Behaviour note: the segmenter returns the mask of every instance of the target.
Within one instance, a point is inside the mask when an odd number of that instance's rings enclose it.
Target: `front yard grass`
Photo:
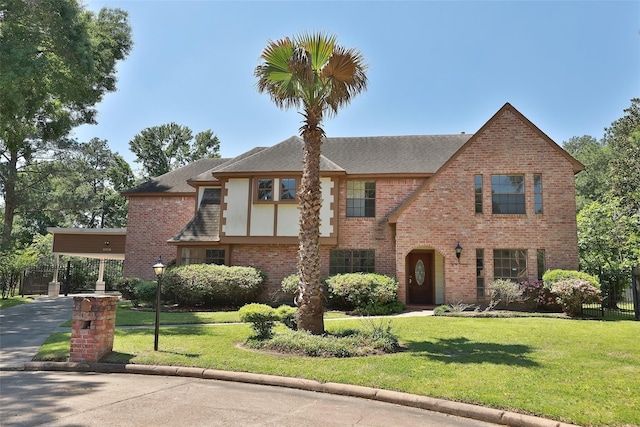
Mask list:
[[[23,297],[21,296],[12,296],[14,297],[9,297],[5,299],[0,299],[0,309],[3,309],[30,302],[34,299],[33,298],[28,296]]]
[[[586,426],[640,426],[640,323],[631,321],[606,322],[542,318],[482,318],[409,317],[383,319],[392,322],[393,330],[408,351],[380,356],[344,358],[316,358],[274,354],[245,349],[240,346],[253,332],[248,324],[160,328],[159,352],[153,352],[154,329],[116,330],[114,350],[103,362],[188,366],[289,376],[327,382],[346,383],[450,399],[536,415]],[[68,359],[70,333],[53,334],[36,357],[41,360],[64,360]],[[338,320],[325,322],[327,331],[363,326],[362,319]]]

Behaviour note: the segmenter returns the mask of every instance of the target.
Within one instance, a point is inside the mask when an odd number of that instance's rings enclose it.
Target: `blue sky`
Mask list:
[[[267,96],[256,91],[253,73],[266,41],[311,31],[323,31],[337,35],[340,45],[359,49],[369,65],[367,91],[357,97],[335,117],[327,119],[324,127],[328,136],[351,136],[474,133],[504,104],[509,102],[560,145],[573,136],[590,135],[601,139],[604,128],[623,115],[632,97],[640,97],[640,2],[636,1],[318,1],[87,1],[87,8],[97,11],[104,6],[128,10],[135,45],[129,57],[118,66],[118,91],[107,95],[98,106],[98,125],[77,127],[73,136],[84,142],[94,137],[107,140],[111,149],[120,153],[135,169],[134,156],[129,150],[129,141],[144,128],[171,122],[190,127],[194,133],[210,129],[221,139],[221,156],[230,158],[257,146],[270,146],[298,133],[301,117],[295,110],[280,111]]]

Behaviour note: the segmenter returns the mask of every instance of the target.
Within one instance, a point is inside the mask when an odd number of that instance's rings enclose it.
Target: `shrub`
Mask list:
[[[523,292],[523,296],[526,301],[530,301],[538,308],[552,308],[556,303],[556,297],[551,291],[551,284],[541,280],[537,280],[533,282],[523,282],[521,285]]]
[[[265,274],[256,268],[251,267],[227,266],[208,264],[196,264],[168,269],[164,276],[162,281],[165,298],[181,306],[199,306],[210,307],[237,306],[256,301],[258,297],[264,288]]]
[[[583,272],[572,270],[568,270],[556,269],[545,272],[542,278],[547,286],[551,287],[551,285],[559,281],[575,279],[578,280],[582,280],[587,282],[591,285],[599,289],[600,289],[600,284],[598,278]]]
[[[291,296],[295,295],[298,290],[299,284],[299,278],[297,274],[292,274],[282,279],[281,284],[281,291],[286,294]]]
[[[157,294],[157,283],[153,281],[141,281],[135,288],[134,292],[136,304],[140,304],[155,305]]]
[[[286,305],[282,305],[277,308],[275,312],[280,322],[281,322],[290,329],[295,330],[297,329],[297,322],[295,317],[297,312],[296,308]]]
[[[240,320],[243,322],[251,323],[255,334],[254,338],[261,339],[270,339],[273,335],[272,329],[278,318],[275,309],[265,304],[250,303],[240,308],[239,312]]]
[[[371,273],[347,273],[329,277],[325,282],[328,288],[329,299],[333,302],[344,303],[347,309],[362,309],[369,307],[383,306],[397,300],[398,282],[394,277]]]
[[[404,311],[405,306],[402,302],[398,301],[394,301],[389,303],[381,305],[371,305],[360,308],[355,308],[352,313],[362,316],[375,316],[388,315],[400,313]]]
[[[129,300],[134,307],[138,307],[141,303],[148,304],[152,304],[155,302],[156,294],[156,283],[152,281],[146,281],[142,279],[134,277],[127,277],[119,280],[115,285],[115,289],[121,293],[123,299]]]
[[[553,283],[551,290],[556,296],[556,300],[562,307],[564,312],[569,315],[574,316],[582,313],[582,304],[597,303],[602,301],[599,289],[584,280],[576,279],[567,279]]]
[[[500,301],[504,303],[506,307],[513,302],[520,301],[522,300],[523,290],[518,283],[512,281],[507,279],[495,279],[488,287],[488,293],[491,299],[491,302],[496,304]]]

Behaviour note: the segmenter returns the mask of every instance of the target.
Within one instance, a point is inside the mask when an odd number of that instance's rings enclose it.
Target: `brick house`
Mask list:
[[[409,304],[473,303],[485,301],[485,287],[497,277],[521,281],[538,279],[547,268],[578,269],[578,259],[574,175],[585,168],[515,109],[508,102],[474,134],[374,137],[327,138],[323,143],[321,165],[322,208],[321,213],[321,251],[323,275],[354,271],[372,271],[395,276],[399,281],[399,300]],[[159,255],[180,265],[203,262],[254,266],[268,273],[268,288],[275,291],[283,277],[296,272],[298,223],[295,195],[301,174],[302,140],[295,136],[271,147],[259,147],[233,159],[203,159],[125,192],[129,200],[125,274],[153,278],[151,266]]]

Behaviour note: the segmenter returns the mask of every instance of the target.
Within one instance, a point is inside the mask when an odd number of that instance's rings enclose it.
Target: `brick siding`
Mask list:
[[[124,276],[139,277],[149,280],[156,279],[152,267],[161,255],[165,265],[176,259],[176,247],[166,243],[168,239],[173,237],[193,218],[195,211],[195,196],[140,196],[130,195],[128,207],[128,221],[125,256]]]
[[[432,248],[444,255],[445,302],[476,302],[476,248],[484,248],[485,264],[485,283],[489,284],[493,279],[493,249],[524,249],[528,251],[527,270],[530,281],[537,278],[536,249],[545,249],[547,268],[578,269],[578,261],[574,177],[572,166],[568,159],[551,146],[540,134],[520,120],[518,116],[506,110],[489,125],[423,190],[399,216],[396,229],[397,249],[397,277],[401,284],[405,281],[405,257],[414,249],[420,247]],[[526,215],[491,215],[491,174],[525,174]],[[533,210],[533,174],[542,174],[543,190],[543,214],[535,214]],[[483,175],[483,214],[475,214],[474,177],[477,173]],[[463,249],[459,264],[455,254],[455,246],[459,242]],[[401,285],[400,300],[406,300],[405,288]]]

